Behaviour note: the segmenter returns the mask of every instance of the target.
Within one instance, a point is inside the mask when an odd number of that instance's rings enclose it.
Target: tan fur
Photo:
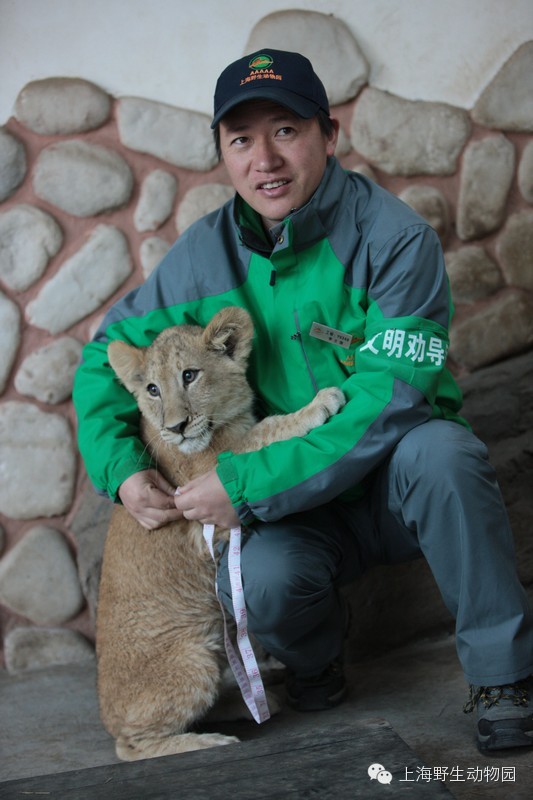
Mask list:
[[[101,717],[107,729],[116,739],[116,753],[124,761],[159,756],[234,742],[235,738],[212,733],[199,734],[186,731],[212,708],[219,694],[222,673],[227,662],[224,654],[221,613],[214,591],[215,572],[198,523],[184,520],[148,532],[119,505],[113,512],[104,552],[97,618],[98,689]],[[134,394],[141,412],[141,435],[161,471],[176,487],[213,468],[219,451],[241,452],[254,450],[273,441],[305,434],[328,419],[345,403],[340,389],[323,389],[307,407],[291,415],[269,418],[254,426],[252,393],[246,381],[245,372],[253,334],[251,319],[245,310],[230,306],[217,314],[205,330],[194,326],[176,326],[161,333],[150,347],[140,350],[118,341],[108,345],[109,361],[122,383]]]

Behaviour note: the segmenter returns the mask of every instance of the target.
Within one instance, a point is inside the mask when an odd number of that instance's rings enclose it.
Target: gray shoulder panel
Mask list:
[[[246,279],[250,256],[249,251],[241,245],[233,219],[233,199],[221,208],[198,220],[179,237],[164,258],[145,282],[127,294],[111,307],[102,324],[100,332],[104,331],[109,325],[129,317],[142,316],[152,311],[190,302],[226,292],[241,285]]]
[[[438,236],[427,222],[401,200],[363,176],[349,172],[339,205],[339,219],[330,235],[330,242],[337,257],[346,267],[346,283],[353,287],[365,290],[371,300],[376,301],[385,316],[418,316],[434,320],[444,327],[449,325],[449,295],[443,254]]]

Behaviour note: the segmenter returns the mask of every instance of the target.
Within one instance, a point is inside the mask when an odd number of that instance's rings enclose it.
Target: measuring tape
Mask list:
[[[222,611],[224,626],[224,640],[226,652],[230,666],[241,691],[242,696],[254,719],[259,724],[270,718],[270,714],[264,688],[259,669],[248,634],[247,625],[247,615],[243,589],[240,561],[241,549],[241,527],[231,529],[229,542],[228,563],[234,613],[237,629],[237,643],[242,659],[242,664],[230,639],[227,627],[224,606],[218,594],[218,582],[215,583],[216,594]],[[216,560],[213,547],[215,526],[205,524],[203,528],[203,535],[211,555],[216,565]]]

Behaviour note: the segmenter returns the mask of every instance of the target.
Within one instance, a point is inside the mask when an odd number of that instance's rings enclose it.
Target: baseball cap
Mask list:
[[[329,104],[324,86],[314,71],[311,62],[304,56],[298,53],[265,48],[243,57],[229,65],[219,76],[216,86],[214,98],[214,115],[211,127],[215,128],[226,113],[239,104],[254,99],[269,99],[286,107],[302,118],[311,118],[322,108],[329,116]]]

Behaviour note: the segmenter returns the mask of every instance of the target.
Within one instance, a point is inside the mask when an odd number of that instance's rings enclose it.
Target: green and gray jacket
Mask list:
[[[238,196],[190,227],[177,241],[149,279],[111,308],[93,342],[87,345],[75,379],[74,399],[79,421],[79,445],[89,474],[97,489],[116,499],[119,486],[128,476],[152,465],[138,437],[138,411],[133,397],[116,382],[106,356],[107,341],[118,338],[138,346],[147,346],[164,327],[184,323],[205,325],[218,310],[229,305],[243,306],[252,314],[256,331],[248,376],[260,402],[260,414],[291,412],[309,402],[318,389],[337,384],[349,400],[341,412],[308,436],[274,444],[252,454],[221,454],[217,471],[242,521],[278,519],[292,512],[314,507],[341,495],[347,502],[359,495],[361,483],[386,457],[410,428],[433,418],[448,418],[466,424],[458,415],[461,395],[446,366],[450,301],[441,247],[433,229],[401,201],[359,174],[345,172],[333,157],[316,192],[309,202],[280,224],[271,241],[265,234],[256,213]]]

